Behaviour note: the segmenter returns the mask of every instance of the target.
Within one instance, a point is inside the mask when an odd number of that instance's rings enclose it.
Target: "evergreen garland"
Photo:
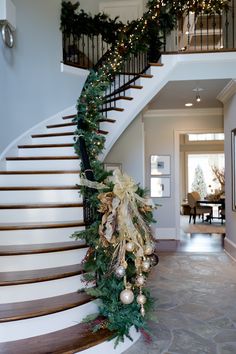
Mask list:
[[[80,38],[82,34],[90,36],[97,35],[102,35],[104,41],[108,43],[114,43],[117,37],[117,31],[121,29],[123,26],[122,22],[117,22],[118,16],[114,20],[109,18],[109,16],[103,13],[99,13],[93,17],[91,14],[87,14],[83,9],[79,10],[80,2],[73,4],[69,1],[62,1],[61,18],[61,29],[64,33],[68,35],[72,34]]]
[[[114,46],[106,55],[106,59],[97,70],[91,70],[77,104],[77,115],[75,120],[78,124],[76,132],[77,139],[75,143],[76,152],[80,155],[79,146],[79,139],[83,138],[85,142],[90,159],[91,166],[96,181],[101,182],[105,180],[109,174],[103,168],[102,164],[97,158],[104,148],[105,138],[97,133],[101,116],[100,109],[105,91],[125,61],[131,54],[148,50],[150,45],[155,54],[163,43],[163,36],[175,27],[176,15],[180,16],[189,11],[210,13],[214,12],[219,13],[224,9],[228,8],[228,1],[211,0],[207,1],[174,1],[148,0],[148,10],[141,19],[132,22],[125,26],[116,20],[110,20],[105,14],[99,14],[93,18],[82,10],[77,14],[79,3],[73,5],[69,2],[62,1],[61,29],[68,34],[73,33],[79,36],[83,34],[93,35],[100,33]],[[104,247],[99,236],[99,228],[103,213],[97,212],[93,223],[86,230],[74,233],[73,238],[83,238],[89,246],[89,250],[84,260],[85,281],[94,281],[96,288],[85,290],[91,295],[100,299],[99,313],[88,317],[89,321],[97,319],[94,330],[105,327],[111,330],[117,338],[116,344],[126,336],[129,337],[130,327],[134,325],[137,329],[148,330],[146,322],[147,316],[143,317],[140,311],[140,305],[136,302],[125,306],[120,300],[120,293],[124,287],[123,280],[116,277],[110,270],[110,264],[114,251],[112,244]],[[134,257],[131,252],[127,257],[127,279],[132,282],[135,275]],[[97,211],[100,205],[97,191],[93,190],[90,194],[90,201],[93,208]],[[147,224],[153,221],[151,210],[144,210],[137,204],[139,210]],[[147,289],[142,288],[147,300],[144,307],[147,313],[152,304],[152,300]],[[137,192],[140,196],[145,196],[145,191],[140,188]],[[112,192],[114,186],[111,182],[109,191]],[[138,294],[138,289],[134,288],[135,298]],[[85,168],[82,162],[81,169],[83,174]],[[82,187],[82,194],[88,188]]]

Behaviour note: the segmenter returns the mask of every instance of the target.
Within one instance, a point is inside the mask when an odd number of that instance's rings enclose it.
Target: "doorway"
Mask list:
[[[178,203],[176,217],[176,221],[178,218],[179,230],[179,238],[181,250],[192,252],[215,252],[223,250],[223,242],[225,230],[225,226],[220,217],[220,205],[215,204],[213,207],[213,218],[211,223],[204,221],[200,218],[197,218],[196,224],[189,223],[189,210],[187,198],[188,192],[197,191],[201,196],[201,200],[211,198],[215,198],[218,194],[223,196],[223,186],[217,178],[219,172],[224,175],[224,134],[221,132],[193,132],[176,132],[176,142],[178,142],[178,147],[176,144],[176,181],[179,181],[176,193]]]

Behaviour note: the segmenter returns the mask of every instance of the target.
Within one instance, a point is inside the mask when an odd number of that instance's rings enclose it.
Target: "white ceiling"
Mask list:
[[[217,96],[230,80],[231,79],[220,79],[218,80],[209,80],[189,81],[185,80],[181,81],[169,81],[157,95],[153,98],[149,104],[148,109],[181,109],[188,108],[190,107],[185,107],[185,103],[192,102],[193,104],[192,108],[213,108],[222,107],[222,103],[216,99]],[[196,102],[196,93],[192,90],[200,87],[203,91],[199,92],[201,98],[201,102]]]

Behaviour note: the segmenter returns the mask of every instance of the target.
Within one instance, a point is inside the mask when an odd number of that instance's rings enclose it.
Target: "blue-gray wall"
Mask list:
[[[1,123],[0,136],[0,152],[13,140],[30,128],[39,122],[68,107],[75,104],[81,90],[81,80],[77,77],[67,75],[60,72],[60,62],[62,58],[60,23],[60,16],[61,0],[12,0],[16,7],[16,44],[14,48],[10,49],[4,46],[0,37],[0,119]]]

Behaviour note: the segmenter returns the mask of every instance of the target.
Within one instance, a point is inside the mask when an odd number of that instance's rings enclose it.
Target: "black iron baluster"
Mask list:
[[[226,11],[226,15],[225,26],[226,30],[225,33],[226,31],[225,38],[225,43],[226,41],[225,46],[227,48],[229,48],[229,26],[228,15],[228,11]]]

